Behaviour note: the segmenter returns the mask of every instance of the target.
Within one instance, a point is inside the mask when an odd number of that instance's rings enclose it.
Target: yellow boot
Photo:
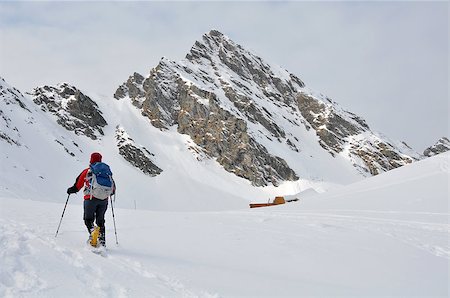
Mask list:
[[[91,234],[90,245],[94,247],[97,247],[98,245],[98,239],[100,231],[100,227],[96,226]]]

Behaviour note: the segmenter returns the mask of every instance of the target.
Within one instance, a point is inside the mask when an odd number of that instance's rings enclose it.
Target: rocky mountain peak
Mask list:
[[[175,125],[179,133],[186,134],[209,156],[216,159],[226,170],[249,180],[256,186],[277,185],[282,181],[298,179],[298,175],[285,159],[270,152],[267,147],[277,147],[276,152],[289,152],[284,156],[291,156],[291,151],[301,155],[306,143],[312,140],[302,140],[307,131],[313,129],[320,145],[333,157],[347,159],[364,175],[373,175],[412,162],[415,158],[408,155],[399,147],[371,131],[365,120],[343,109],[329,98],[309,90],[299,78],[281,67],[270,65],[217,30],[212,30],[194,44],[184,60],[176,62],[163,58],[144,80],[142,76],[132,75],[116,92],[116,98],[129,98],[156,127],[164,130]]]
[[[295,92],[305,86],[299,78],[280,68],[271,66],[266,63],[259,57],[248,51],[225,35],[215,29],[204,35],[201,41],[196,41],[194,45],[186,56],[187,60],[195,64],[203,64],[212,67],[214,74],[218,77],[222,77],[221,72],[221,65],[225,66],[233,73],[245,81],[251,81],[256,83],[262,88],[273,89],[282,93]],[[280,100],[283,98],[279,97],[276,99]]]
[[[424,150],[424,151],[423,155],[429,157],[448,151],[450,151],[450,140],[446,137],[442,137],[433,145]]]
[[[39,106],[42,111],[52,113],[57,119],[57,123],[69,130],[74,132],[79,135],[85,135],[94,140],[104,135],[102,128],[107,125],[106,121],[103,117],[98,105],[89,97],[73,86],[66,83],[62,83],[55,86],[44,86],[35,88],[29,94],[32,98],[35,104]]]
[[[262,61],[262,59],[254,55],[250,52],[246,50],[227,36],[217,30],[212,30],[209,32],[204,34],[201,40],[196,41],[187,55],[186,57],[189,61],[190,58],[199,57],[218,56],[226,53],[231,55],[236,54],[239,52],[248,56],[253,56],[257,59]]]
[[[222,46],[223,47],[234,48],[234,42],[230,43],[230,39],[228,38],[220,32],[216,30],[211,30],[210,32],[203,35],[201,40],[197,40],[192,47],[190,51],[191,52],[186,55],[186,59],[192,61],[199,60],[203,58],[209,59],[211,55],[217,54]]]

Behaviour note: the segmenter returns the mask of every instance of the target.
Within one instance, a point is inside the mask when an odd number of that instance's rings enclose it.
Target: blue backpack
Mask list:
[[[114,182],[112,177],[112,173],[109,166],[102,162],[98,162],[90,165],[90,171],[91,175],[88,179],[90,187],[89,188],[91,198],[94,197],[101,200],[108,199],[111,194],[113,193],[114,189]]]

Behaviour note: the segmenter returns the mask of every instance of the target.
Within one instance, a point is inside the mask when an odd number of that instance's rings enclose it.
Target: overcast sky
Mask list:
[[[245,48],[258,55],[269,63],[279,65],[301,78],[309,87],[330,97],[346,109],[364,117],[371,128],[395,140],[405,141],[420,152],[443,136],[449,136],[448,56],[449,52],[448,24],[449,6],[447,2],[392,2],[128,2],[18,2],[0,2],[0,74],[7,82],[25,92],[39,85],[68,82],[83,90],[111,96],[120,85],[135,71],[147,75],[163,56],[176,61],[183,59],[195,41],[212,29],[217,29]]]

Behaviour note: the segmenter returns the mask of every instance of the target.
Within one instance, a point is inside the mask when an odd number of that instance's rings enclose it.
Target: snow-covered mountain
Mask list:
[[[127,102],[118,103],[113,99],[96,99],[65,83],[53,87],[45,86],[37,88],[28,94],[23,94],[1,79],[0,84],[1,138],[0,193],[8,197],[27,198],[36,200],[55,201],[65,200],[67,188],[73,184],[76,177],[88,164],[90,154],[96,151],[101,152],[105,161],[111,165],[118,188],[117,193],[118,206],[170,210],[187,210],[234,209],[247,204],[247,198],[274,196],[274,189],[258,189],[251,187],[249,183],[223,170],[212,161],[199,162],[200,153],[192,154],[197,148],[190,138],[171,131],[163,133],[149,124],[146,118],[142,117],[133,105]],[[78,198],[74,202],[81,203],[82,199]]]
[[[299,78],[285,70],[268,64],[221,33],[213,30],[196,42],[184,60],[176,62],[163,58],[147,77],[135,73],[117,89],[113,98],[104,98],[79,89],[67,83],[37,87],[25,95],[0,79],[0,108],[2,119],[0,130],[0,145],[3,153],[1,167],[1,190],[21,196],[50,200],[61,200],[67,187],[86,165],[91,152],[98,150],[112,167],[119,187],[118,196],[123,196],[122,205],[131,207],[136,204],[143,208],[182,210],[195,210],[221,207],[227,209],[246,205],[248,201],[295,193],[311,187],[320,192],[333,186],[351,183],[412,162],[421,157],[403,143],[398,143],[372,131],[363,119],[345,110],[327,97],[309,90]],[[22,185],[23,176],[28,176],[26,186]]]
[[[154,126],[163,130],[175,126],[180,133],[189,135],[207,156],[214,158],[228,171],[251,181],[253,185],[260,186],[271,184],[277,185],[284,181],[294,181],[300,178],[324,177],[326,170],[316,171],[319,163],[325,162],[329,167],[342,168],[341,162],[351,163],[362,175],[374,175],[401,166],[420,157],[404,144],[397,144],[379,134],[372,132],[364,120],[354,114],[344,110],[336,103],[324,96],[309,90],[299,78],[285,70],[268,64],[221,33],[213,30],[196,42],[184,60],[176,62],[163,58],[146,78],[136,72],[115,92],[115,98],[121,100],[131,100],[151,122]],[[352,170],[342,169],[346,176]],[[314,167],[310,167],[310,159],[314,160]]]
[[[428,157],[432,156],[445,152],[450,151],[450,140],[446,137],[442,137],[433,145],[424,150],[423,155]]]

